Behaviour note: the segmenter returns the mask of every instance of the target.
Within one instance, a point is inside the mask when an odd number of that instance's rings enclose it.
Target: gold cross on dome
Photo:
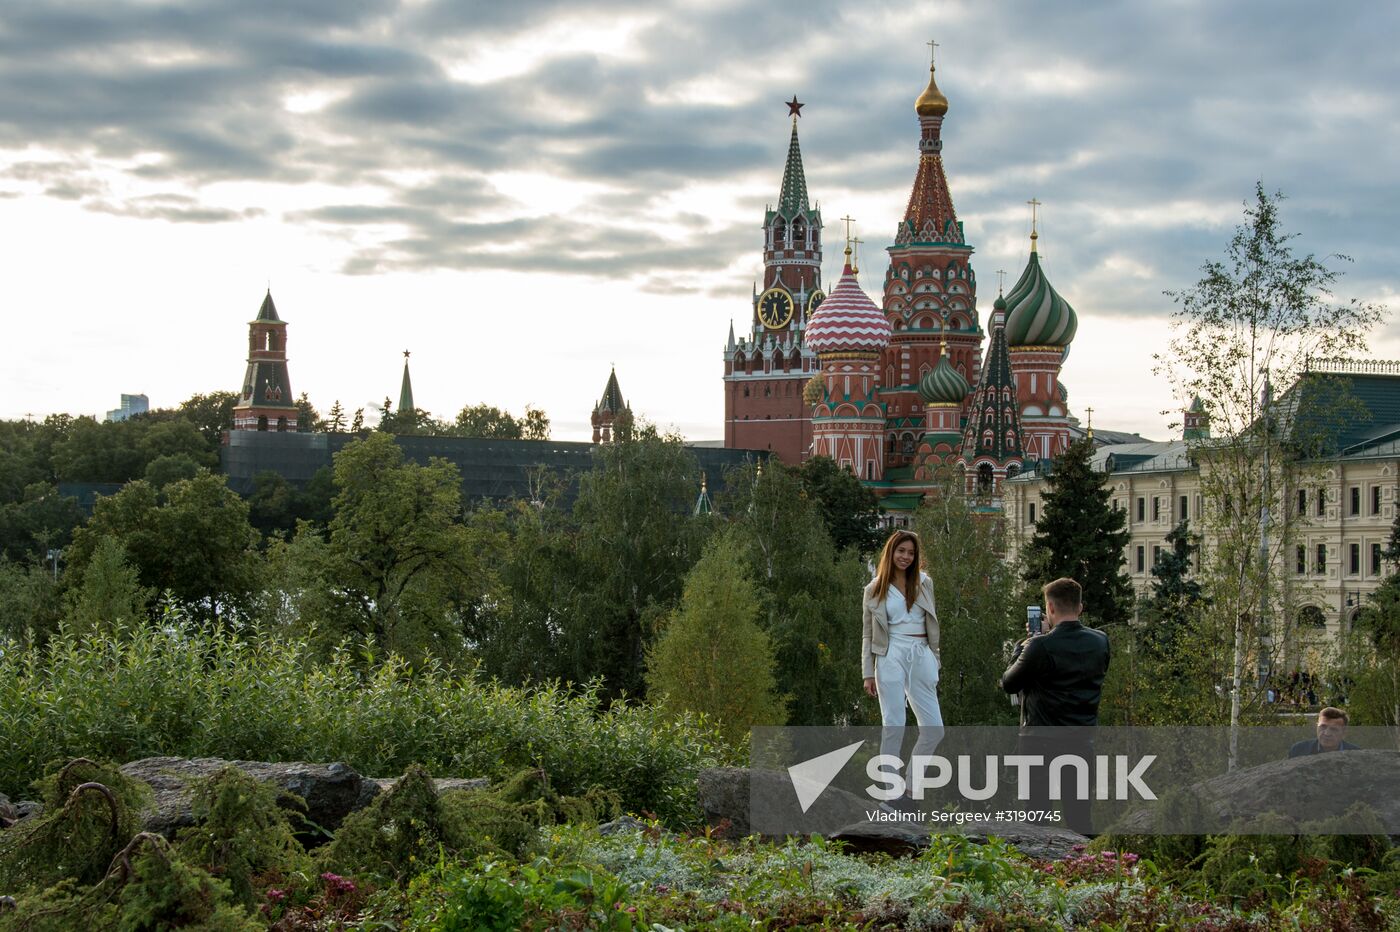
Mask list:
[[[931,40],[926,43],[931,49],[931,66],[936,64],[936,50],[940,45],[935,41]]]
[[[858,260],[859,262],[858,252],[859,246],[863,244],[864,241],[858,238],[851,239],[851,241],[853,248],[853,254],[852,269],[853,273],[858,273]]]
[[[1036,235],[1037,213],[1037,208],[1043,204],[1034,197],[1026,202],[1026,203],[1032,207],[1032,236]]]
[[[1007,273],[1005,269],[997,269],[996,273],[998,277],[998,284],[999,294],[1004,289],[1004,279]]]
[[[854,218],[846,216],[839,219],[846,224],[846,231],[845,236],[847,253],[851,250],[852,237],[851,232],[851,224],[855,222]]]

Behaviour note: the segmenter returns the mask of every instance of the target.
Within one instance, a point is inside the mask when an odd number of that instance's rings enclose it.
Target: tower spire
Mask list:
[[[792,127],[788,152],[777,210],[785,219],[790,220],[802,213],[809,213],[811,209],[805,178],[797,129],[798,110],[805,105],[797,103],[795,94],[793,101],[787,104],[792,115]]]
[[[404,367],[398,406],[398,412],[412,412],[415,408],[409,370],[409,363],[410,351],[406,349],[403,353],[404,359]]]

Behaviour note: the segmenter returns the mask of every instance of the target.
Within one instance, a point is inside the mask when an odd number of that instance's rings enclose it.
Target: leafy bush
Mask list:
[[[729,761],[732,754],[702,717],[673,718],[647,706],[617,702],[603,707],[596,684],[572,690],[554,683],[528,691],[450,674],[431,664],[417,670],[393,655],[369,666],[340,649],[328,662],[317,663],[304,642],[252,632],[248,637],[175,624],[83,639],[60,634],[41,649],[9,645],[0,660],[0,764],[0,792],[14,795],[51,759],[91,753],[119,761],[164,755],[237,759],[345,761],[364,774],[399,774],[416,761],[437,775],[506,779],[524,769],[542,768],[555,792],[579,797],[595,786],[609,786],[626,809],[653,812],[673,825],[699,821],[695,782],[700,769]]]

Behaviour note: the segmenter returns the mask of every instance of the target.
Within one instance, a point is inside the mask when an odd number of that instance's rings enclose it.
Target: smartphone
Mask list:
[[[1042,633],[1042,610],[1041,606],[1035,605],[1027,606],[1027,622],[1029,633],[1035,635]]]

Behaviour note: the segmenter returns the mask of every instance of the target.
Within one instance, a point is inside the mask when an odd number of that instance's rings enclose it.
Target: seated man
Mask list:
[[[1289,758],[1304,756],[1331,751],[1359,749],[1357,745],[1352,744],[1343,740],[1348,724],[1348,717],[1346,711],[1333,707],[1326,707],[1320,710],[1316,724],[1317,738],[1300,741],[1292,745],[1288,754]]]

